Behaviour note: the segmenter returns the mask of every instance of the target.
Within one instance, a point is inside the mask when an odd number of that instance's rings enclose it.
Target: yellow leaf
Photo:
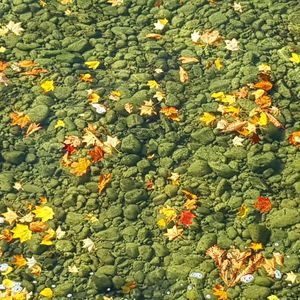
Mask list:
[[[6,48],[2,46],[0,48],[0,53],[4,53],[6,50]]]
[[[45,222],[51,219],[53,219],[54,213],[52,208],[48,206],[42,206],[44,207],[38,206],[33,212],[36,216],[37,218],[41,218],[42,222]]]
[[[147,82],[147,86],[148,85],[150,89],[158,89],[159,88],[159,84],[154,80],[150,80]]]
[[[6,279],[3,280],[2,283],[5,288],[10,289],[14,286],[14,282],[11,280],[6,278]]]
[[[286,274],[288,276],[284,279],[287,281],[291,281],[289,282],[295,283],[297,280],[297,274],[296,274],[292,271]]]
[[[257,123],[258,125],[263,126],[267,125],[268,121],[268,117],[267,117],[266,113],[262,112],[260,115],[259,121]]]
[[[92,103],[98,103],[98,102],[100,98],[100,97],[97,93],[93,92],[88,95],[88,100]]]
[[[84,81],[85,82],[92,82],[93,80],[93,78],[91,74],[87,73],[83,74],[80,74],[80,80]]]
[[[43,238],[41,243],[39,244],[46,245],[52,245],[53,243],[53,241],[50,241],[55,238],[56,234],[56,232],[52,229],[51,228],[46,231],[46,235]]]
[[[175,224],[171,229],[167,229],[167,233],[164,234],[164,236],[168,237],[169,241],[173,240],[179,236],[181,236],[183,232],[183,229],[179,229]]]
[[[169,223],[172,221],[175,221],[177,217],[177,214],[175,209],[167,205],[167,206],[160,209],[159,212],[160,214],[164,215],[165,219],[166,217],[166,222]]]
[[[42,89],[46,92],[53,91],[54,89],[54,81],[52,80],[48,80],[44,82],[40,85]]]
[[[153,101],[151,100],[147,101],[144,101],[144,104],[139,108],[140,110],[140,114],[141,116],[145,115],[148,116],[152,116],[157,114],[155,110]]]
[[[221,69],[223,66],[221,62],[221,60],[219,57],[215,60],[214,64],[215,62],[215,66],[217,70],[221,70]]]
[[[5,213],[0,214],[3,215],[6,222],[8,222],[10,225],[17,220],[18,216],[16,213],[9,208],[7,208],[7,212]]]
[[[247,247],[252,249],[256,252],[263,249],[263,247],[262,243],[258,243],[254,242],[252,243]]]
[[[197,200],[195,199],[187,199],[185,203],[184,204],[184,208],[186,208],[188,210],[192,210],[197,208]]]
[[[240,218],[245,218],[247,216],[249,209],[250,208],[247,208],[243,203],[242,206],[239,208],[238,215]]]
[[[10,231],[13,232],[13,238],[20,238],[20,242],[22,243],[26,241],[31,239],[32,235],[32,233],[30,229],[29,229],[27,225],[17,224],[15,228]]]
[[[85,65],[89,66],[87,67],[92,69],[94,70],[99,66],[100,62],[101,61],[88,61],[84,63],[86,64]]]
[[[166,107],[162,107],[160,111],[163,114],[169,119],[173,120],[174,121],[180,121],[179,114],[179,113],[176,107],[168,106],[164,106]]]
[[[178,58],[179,62],[180,60],[182,64],[195,63],[199,62],[200,61],[196,58],[194,57],[182,56]]]
[[[121,91],[117,90],[113,90],[115,91],[112,91],[108,98],[111,100],[116,101],[118,101],[120,98],[122,94]]]
[[[267,73],[271,72],[271,67],[269,65],[265,64],[260,64],[258,67],[259,71],[265,73]]]
[[[226,103],[232,104],[234,103],[236,98],[235,97],[234,95],[226,95],[222,92],[216,92],[218,93],[214,93],[210,96],[213,98],[219,101]]]
[[[14,112],[10,114],[10,118],[12,119],[11,125],[18,125],[22,128],[28,125],[31,121],[30,117],[22,112],[14,111],[16,112]]]
[[[56,125],[53,127],[57,128],[61,127],[65,127],[65,124],[63,120],[57,120]]]
[[[13,257],[14,259],[13,265],[14,264],[16,265],[18,269],[26,265],[27,263],[27,262],[23,255],[16,255]]]
[[[257,99],[261,97],[265,94],[265,91],[263,89],[259,89],[257,90],[253,92],[252,91],[252,95],[256,96],[255,97],[255,99]]]
[[[296,64],[300,63],[300,55],[296,53],[292,53],[292,55],[290,59],[290,61]]]
[[[167,223],[165,219],[162,218],[157,221],[157,225],[161,228],[165,228],[167,225]]]
[[[218,297],[218,300],[226,300],[228,299],[227,292],[223,286],[219,284],[218,284],[214,286],[213,290],[213,294]]]
[[[207,126],[208,125],[212,123],[216,120],[216,118],[213,114],[206,112],[205,111],[201,117],[200,116],[200,121],[204,122]]]
[[[180,66],[179,68],[179,72],[180,82],[184,83],[188,81],[189,77],[187,72]]]
[[[270,300],[280,300],[277,296],[273,295],[270,295],[270,297],[269,295],[267,299]]]
[[[40,295],[48,298],[52,298],[53,296],[53,291],[49,288],[44,288],[40,293]]]
[[[13,270],[14,269],[10,266],[8,266],[7,270],[3,272],[1,272],[1,275],[5,276],[12,272]]]
[[[71,167],[70,173],[75,175],[77,176],[81,176],[87,173],[89,167],[91,163],[91,161],[85,158],[79,158],[78,162],[73,162],[70,167]]]

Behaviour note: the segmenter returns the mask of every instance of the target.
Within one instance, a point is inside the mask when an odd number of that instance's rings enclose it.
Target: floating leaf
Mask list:
[[[199,38],[200,40],[200,36],[201,36],[199,31],[194,31],[191,35],[191,39],[193,42],[194,43],[198,43]]]
[[[92,162],[94,163],[102,160],[104,156],[104,152],[101,147],[100,147],[96,145],[93,149],[89,151],[89,154],[92,158]]]
[[[38,206],[33,212],[36,216],[36,217],[41,219],[43,223],[51,219],[53,219],[54,213],[53,209],[51,207],[47,206]]]
[[[22,267],[27,265],[27,262],[23,255],[16,255],[12,258],[14,258],[13,264],[16,265],[19,270]]]
[[[180,223],[181,223],[186,226],[189,227],[192,223],[193,218],[194,218],[197,216],[193,214],[189,211],[183,211],[180,216],[180,220],[179,218]]]
[[[225,40],[225,44],[226,44],[225,48],[232,51],[238,51],[239,49],[239,42],[234,38],[230,40]]]
[[[204,122],[207,125],[209,125],[213,123],[213,121],[214,123],[216,119],[215,115],[212,114],[208,112],[204,112],[202,116],[200,117],[200,121]]]
[[[223,66],[223,63],[222,65],[221,60],[219,56],[214,62],[215,66],[217,70],[221,70]]]
[[[268,123],[268,118],[266,113],[265,112],[261,112],[260,114],[259,121],[257,123],[258,125],[263,126],[267,125]]]
[[[162,38],[162,35],[158,34],[157,34],[152,33],[148,34],[144,37],[148,38],[158,40]]]
[[[268,197],[265,197],[259,196],[256,202],[255,203],[255,208],[259,210],[262,213],[268,213],[272,208],[272,204]]]
[[[102,192],[110,181],[112,177],[112,174],[108,173],[109,174],[104,174],[100,175],[100,176],[98,184],[99,193],[103,193]]]
[[[153,101],[151,100],[147,101],[144,101],[144,104],[139,108],[140,110],[140,115],[143,116],[143,115],[152,116],[157,114],[155,110]]]
[[[178,58],[179,62],[180,60],[182,64],[195,63],[199,62],[200,61],[196,58],[194,57],[182,56]]]
[[[252,243],[247,247],[252,249],[256,252],[258,252],[258,251],[263,249],[263,247],[262,243],[258,243],[254,242]]]
[[[290,57],[290,61],[296,64],[299,64],[300,62],[300,55],[296,53],[292,53],[292,56]]]
[[[25,137],[27,137],[37,131],[43,128],[39,125],[41,124],[34,123],[31,123],[27,129],[25,135]]]
[[[51,228],[46,231],[46,235],[42,238],[42,240],[40,244],[43,245],[49,245],[47,246],[53,245],[53,239],[55,238],[56,234],[56,232],[52,229]]]
[[[177,215],[177,214],[176,210],[168,205],[166,205],[166,207],[161,208],[159,211],[160,214],[164,215],[165,218],[167,223],[169,223],[173,221],[176,221]]]
[[[159,84],[154,80],[150,80],[147,82],[147,86],[148,85],[150,89],[158,89],[159,88]]]
[[[30,230],[33,232],[41,232],[45,231],[46,227],[47,229],[47,224],[43,222],[39,222],[40,221],[36,222],[31,222],[29,225]]]
[[[218,284],[213,287],[213,295],[215,295],[218,299],[219,300],[227,300],[228,298],[226,289],[222,285]]]
[[[170,119],[174,121],[180,121],[179,114],[179,113],[176,107],[168,106],[164,106],[166,107],[161,108],[160,112],[165,115],[168,119]]]
[[[12,224],[18,219],[18,215],[12,210],[9,208],[7,208],[7,212],[0,215],[4,216],[4,220],[11,225]]]
[[[183,231],[183,229],[179,229],[175,224],[171,229],[168,228],[166,233],[163,235],[166,236],[169,240],[169,241],[173,240],[178,237],[182,235]]]
[[[73,162],[70,167],[71,168],[70,173],[77,176],[81,176],[87,173],[89,169],[91,163],[90,160],[89,160],[85,158],[79,158],[78,162]]]
[[[289,281],[293,283],[295,283],[297,279],[297,274],[295,274],[295,273],[291,271],[292,272],[290,272],[286,274],[287,276],[285,279],[285,281]]]
[[[268,91],[272,89],[273,85],[270,81],[262,81],[260,82],[259,82],[253,85],[253,87],[257,89],[261,89],[265,91]]]
[[[46,93],[54,90],[55,86],[54,88],[54,81],[52,80],[48,80],[44,82],[40,85],[41,87]]]
[[[205,30],[200,36],[201,41],[205,43],[207,45],[216,45],[219,41],[221,38],[219,31],[215,30]]]
[[[85,65],[89,67],[88,68],[95,70],[100,65],[100,61],[89,61],[85,62]]]
[[[88,82],[93,82],[93,78],[91,74],[87,73],[83,74],[79,74],[81,75],[79,76],[81,81]]]
[[[53,291],[49,288],[43,288],[45,289],[41,290],[39,294],[44,297],[48,298],[52,298],[53,296]]]
[[[238,216],[241,218],[245,218],[247,215],[249,211],[249,208],[246,207],[245,204],[242,204],[240,208],[239,207]]]
[[[108,98],[111,100],[116,101],[118,101],[120,98],[122,94],[121,91],[115,90],[113,91],[112,91]]]
[[[87,239],[82,240],[83,244],[83,248],[88,250],[88,252],[89,252],[93,251],[96,247],[95,248],[95,243],[89,238],[85,238]]]
[[[6,26],[7,29],[17,35],[20,35],[24,30],[21,26],[21,22],[17,23],[13,22],[14,21],[9,21],[9,22]]]
[[[12,238],[14,239],[19,238],[21,243],[26,242],[24,241],[30,240],[32,236],[32,232],[31,231],[28,227],[27,225],[19,224],[17,224],[15,228],[10,231],[14,233],[13,234]]]
[[[261,107],[262,108],[267,108],[271,106],[272,104],[272,100],[269,96],[265,95],[264,95],[260,97],[256,99],[255,98],[255,103]]]
[[[188,73],[180,66],[179,67],[179,74],[180,82],[184,83],[188,81],[189,79]]]
[[[241,146],[241,147],[245,146],[243,144],[244,139],[237,136],[233,138],[232,141],[233,145],[236,147]]]
[[[31,121],[30,117],[22,112],[16,112],[18,111],[11,113],[10,115],[11,121],[12,119],[11,125],[18,125],[22,128],[28,125]]]

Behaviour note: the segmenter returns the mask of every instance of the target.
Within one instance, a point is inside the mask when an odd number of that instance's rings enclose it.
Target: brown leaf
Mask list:
[[[263,82],[259,82],[255,84],[254,85],[253,87],[257,89],[262,89],[266,91],[267,91],[271,90],[273,86],[271,82],[269,81],[261,81]]]
[[[26,132],[25,137],[27,137],[37,131],[41,129],[42,129],[42,128],[38,122],[38,124],[36,123],[31,123],[27,129]]]
[[[182,64],[195,63],[199,62],[200,61],[196,58],[194,57],[182,56],[178,58],[179,62],[180,60]]]
[[[112,176],[113,175],[109,173],[107,174],[103,174],[100,176],[98,185],[99,193],[103,193],[102,192],[110,181]]]
[[[92,158],[92,162],[97,162],[103,159],[104,155],[104,152],[101,147],[100,147],[96,145],[93,149],[89,151],[89,154]]]
[[[273,115],[268,112],[265,112],[268,118],[268,119],[275,127],[280,128],[284,128],[283,124],[280,123]]]
[[[247,121],[242,121],[238,120],[228,124],[222,131],[225,132],[229,132],[236,131],[240,129],[247,124]]]
[[[205,43],[207,45],[215,45],[220,41],[221,37],[219,33],[219,31],[215,30],[205,30],[201,35],[200,37],[201,41]]]
[[[42,73],[46,73],[49,72],[45,69],[41,68],[37,68],[35,69],[34,69],[27,71],[19,73],[22,75],[32,76],[36,76]]]
[[[167,106],[162,108],[161,108],[160,112],[163,114],[169,119],[176,121],[180,121],[178,109],[177,111],[177,108],[171,106]]]
[[[187,82],[189,78],[188,74],[180,65],[179,69],[179,73],[180,81],[183,83]]]
[[[269,96],[265,95],[264,95],[260,97],[256,99],[255,98],[255,103],[261,107],[262,108],[266,108],[271,106],[272,104],[272,100]]]
[[[37,221],[38,222],[34,222],[30,223],[29,227],[31,231],[36,232],[41,232],[45,231],[46,227],[47,229],[47,224],[43,222]]]
[[[148,34],[144,37],[156,40],[158,40],[162,38],[162,35],[153,33],[149,33],[151,34]]]

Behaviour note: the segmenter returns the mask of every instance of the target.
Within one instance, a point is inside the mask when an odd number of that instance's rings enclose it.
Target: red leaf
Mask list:
[[[255,204],[255,208],[259,210],[262,213],[268,213],[272,208],[272,204],[268,197],[263,197],[259,196]]]
[[[188,227],[192,224],[192,222],[193,218],[197,217],[189,211],[183,211],[180,217],[179,221],[184,225]]]
[[[95,146],[94,149],[91,150],[90,149],[89,154],[92,158],[93,159],[92,162],[97,162],[103,159],[104,155],[104,151],[99,146]]]
[[[69,144],[64,144],[64,151],[65,149],[68,153],[70,155],[76,152],[76,148]]]

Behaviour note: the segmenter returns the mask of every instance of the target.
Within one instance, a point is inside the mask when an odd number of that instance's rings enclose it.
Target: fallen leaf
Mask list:
[[[145,115],[148,116],[152,116],[157,114],[155,110],[153,101],[151,100],[147,101],[144,101],[144,103],[141,107],[140,105],[139,111],[140,109],[140,114],[141,116]]]
[[[256,123],[261,126],[266,126],[268,123],[268,118],[266,113],[265,112],[261,112],[259,117],[259,121]]]
[[[54,90],[55,86],[54,88],[54,81],[52,80],[48,80],[44,82],[40,85],[41,87],[46,93]]]
[[[101,147],[100,147],[96,145],[93,149],[89,151],[89,154],[92,158],[92,162],[94,163],[100,161],[104,158],[104,152]]]
[[[31,258],[27,258],[26,261],[26,265],[27,263],[28,268],[32,268],[33,266],[37,264],[37,263],[36,259],[32,256]]]
[[[43,221],[41,222],[45,222],[49,220],[53,219],[54,213],[53,209],[51,207],[47,206],[37,206],[37,207],[33,212],[37,218],[39,218]]]
[[[97,67],[100,65],[100,61],[96,61],[98,60],[94,61],[88,61],[84,63],[87,67],[94,70],[98,68]]]
[[[166,206],[160,209],[159,212],[160,214],[164,215],[165,218],[167,223],[169,223],[173,221],[175,222],[177,217],[177,213],[176,210],[168,205],[166,205]]]
[[[196,58],[194,57],[182,56],[178,58],[179,62],[180,60],[182,64],[195,63],[199,62],[200,61]]]
[[[100,176],[98,184],[99,193],[103,193],[102,192],[110,181],[112,177],[112,174],[108,173],[109,174],[104,174],[100,175]]]
[[[185,208],[188,210],[193,210],[197,208],[197,200],[195,199],[187,199],[183,206]]]
[[[296,53],[292,53],[292,56],[290,57],[290,61],[296,64],[299,64],[300,62],[300,55]]]
[[[159,20],[155,23],[154,24],[154,29],[157,30],[163,30],[165,26],[166,25],[168,24],[168,20],[165,18],[163,19],[157,19]]]
[[[6,68],[10,65],[8,63],[4,61],[0,61],[0,72],[2,72],[6,70]]]
[[[133,111],[133,105],[131,103],[127,102],[124,106],[124,108],[130,115]]]
[[[52,298],[53,296],[53,291],[49,288],[43,288],[45,289],[41,290],[39,294],[44,297],[48,298]]]
[[[238,216],[241,218],[245,218],[247,215],[249,211],[249,208],[244,205],[246,204],[242,204],[240,208],[239,207]]]
[[[46,227],[47,229],[47,224],[43,222],[39,222],[40,221],[36,222],[31,222],[29,225],[30,230],[33,232],[41,232],[45,231]]]
[[[20,268],[27,265],[27,262],[23,255],[16,255],[12,258],[14,258],[13,264],[17,266],[17,269],[21,269]]]
[[[30,269],[30,273],[36,276],[40,276],[41,274],[41,270],[42,272],[41,266],[40,266],[36,264],[37,265],[35,265]]]
[[[150,89],[158,89],[159,88],[159,84],[154,80],[150,80],[147,82],[147,86],[148,85]]]
[[[37,68],[35,69],[34,69],[27,71],[19,73],[22,75],[32,76],[36,76],[42,73],[47,73],[49,72],[45,69],[41,68]]]
[[[87,73],[83,74],[79,74],[81,75],[79,77],[81,81],[88,82],[93,82],[93,78],[91,74]]]
[[[12,210],[9,208],[7,208],[7,212],[0,215],[4,216],[4,220],[11,225],[12,224],[18,219],[18,215]]]
[[[148,38],[158,40],[162,38],[162,35],[153,33],[149,33],[151,34],[148,34],[144,37]]]
[[[199,31],[194,31],[191,35],[191,39],[193,43],[198,43],[199,38],[200,40],[200,36],[201,36]]]
[[[47,246],[53,245],[53,239],[55,238],[56,234],[56,232],[52,229],[51,228],[46,231],[46,235],[45,236],[44,235],[40,244],[43,245],[49,245]]]
[[[179,74],[180,82],[184,83],[188,81],[189,79],[188,73],[180,66],[179,67]]]
[[[275,127],[280,128],[284,128],[283,124],[282,124],[270,113],[266,111],[265,113],[268,119]],[[271,112],[271,109],[270,110]]]
[[[21,22],[17,23],[13,22],[14,21],[9,21],[9,22],[6,26],[6,28],[12,32],[17,35],[20,35],[24,30],[21,26]]]
[[[79,269],[74,265],[72,266],[68,266],[68,272],[69,272],[74,274],[79,272]]]
[[[82,240],[83,244],[83,248],[88,250],[88,252],[90,252],[94,250],[95,248],[95,243],[89,238],[85,238],[87,239]]]
[[[60,0],[60,3],[64,5],[71,4],[73,3],[73,0]]]
[[[97,113],[103,115],[101,114],[105,114],[107,111],[108,110],[107,107],[101,104],[97,103],[91,103],[91,106],[95,108]]]
[[[271,295],[267,297],[267,300],[281,300],[275,295]]]
[[[238,51],[240,49],[239,46],[239,42],[234,38],[230,40],[225,40],[225,44],[226,44],[225,48],[232,51]]]
[[[255,208],[259,210],[262,213],[268,213],[272,208],[272,204],[268,197],[265,197],[259,196],[256,202],[255,203]]]
[[[13,188],[19,191],[23,189],[23,186],[21,182],[15,182]]]
[[[162,229],[166,228],[167,224],[166,220],[163,218],[162,218],[157,221],[157,225]]]
[[[255,98],[255,103],[261,107],[262,108],[267,108],[271,106],[272,104],[272,100],[269,96],[265,95],[264,95],[260,97],[256,99]]]
[[[198,200],[198,196],[184,189],[181,190],[181,191],[185,196],[187,199],[192,200]]]
[[[171,176],[166,179],[170,179],[172,184],[173,185],[178,186],[179,184],[180,175],[177,173],[171,172]]]
[[[41,129],[42,129],[42,128],[39,123],[31,123],[27,129],[25,135],[25,137],[27,137],[37,131]]]
[[[122,94],[121,91],[115,90],[111,92],[108,98],[111,100],[116,101],[118,101],[120,98]]]
[[[27,225],[19,224],[17,224],[15,228],[10,231],[14,233],[13,234],[12,238],[15,239],[19,238],[21,243],[26,242],[24,241],[30,240],[32,236],[32,232],[31,231],[28,227]]]
[[[10,82],[7,77],[6,77],[4,73],[0,72],[0,83],[4,84],[5,86],[9,86],[8,85]]]
[[[30,117],[22,112],[14,111],[16,112],[11,113],[10,115],[11,121],[12,119],[11,125],[18,125],[22,128],[23,128],[28,125],[31,121]]]
[[[218,101],[226,103],[231,104],[235,103],[236,98],[235,95],[231,95],[225,94],[222,92],[217,92],[212,94],[211,93],[211,97],[217,100]]]
[[[285,279],[285,281],[289,281],[292,282],[293,285],[297,280],[297,274],[295,274],[295,273],[291,271],[292,272],[290,272],[286,274],[287,276]]]
[[[94,133],[87,128],[84,129],[85,133],[82,138],[82,142],[86,144],[88,146],[92,145],[93,147],[96,144],[101,144],[100,140],[98,139]]]
[[[100,96],[96,93],[94,92],[90,92],[92,93],[88,93],[88,100],[92,103],[98,103],[99,99],[100,101]]]
[[[244,141],[244,139],[237,136],[235,136],[232,140],[233,145],[237,147],[238,146],[244,147],[242,146],[244,146],[242,142]]]
[[[259,243],[253,242],[247,247],[250,248],[256,252],[258,252],[258,251],[263,249],[263,247],[262,243]]]
[[[81,141],[79,137],[74,135],[68,135],[67,137],[66,135],[64,142],[62,142],[66,145],[70,145],[76,148],[77,148],[81,145]]]
[[[61,239],[65,236],[66,232],[62,230],[60,226],[59,225],[55,232],[56,233],[56,237],[57,239]]]
[[[165,115],[168,119],[170,119],[174,121],[180,121],[179,114],[179,113],[176,107],[168,106],[164,106],[166,107],[161,108],[160,112]]]
[[[4,240],[8,242],[12,241],[13,237],[13,235],[12,235],[10,230],[8,229],[4,229],[1,234],[0,236],[0,240]]]
[[[194,218],[197,216],[193,214],[189,211],[183,211],[180,216],[179,221],[184,225],[188,227],[191,225],[192,225],[193,218]]]
[[[253,85],[254,88],[259,89],[263,89],[264,91],[268,91],[272,89],[273,86],[271,82],[269,81],[263,81],[259,82]]]
[[[247,121],[242,121],[238,120],[228,124],[224,129],[221,130],[224,132],[228,132],[237,131],[243,127],[247,124]]]
[[[289,142],[294,145],[299,146],[300,146],[300,131],[296,131],[292,133],[291,133],[288,138]]]
[[[120,144],[121,141],[116,137],[112,137],[108,135],[105,142],[103,143],[101,147],[105,153],[112,154],[112,150],[115,149],[117,151],[116,147]]]
[[[258,67],[259,71],[262,73],[269,74],[271,71],[271,67],[269,65],[265,64],[260,64]]]
[[[36,64],[34,61],[30,60],[23,60],[25,61],[21,61],[17,63],[18,66],[24,68],[35,66]]]
[[[219,300],[227,300],[228,298],[226,289],[222,285],[218,284],[213,287],[213,295],[215,295],[218,299]]]
[[[241,87],[239,91],[235,93],[235,96],[240,99],[244,99],[248,97],[249,94],[248,89],[247,87]]]
[[[219,33],[219,31],[215,30],[205,30],[200,36],[201,41],[204,42],[205,45],[215,45],[220,41],[221,37]]]
[[[0,47],[0,53],[4,53],[7,49],[5,47],[1,46]],[[1,30],[1,29],[0,28],[0,30]],[[1,35],[0,34],[0,36],[1,36]]]
[[[125,294],[129,294],[131,290],[137,287],[137,285],[135,281],[131,281],[126,283],[124,283],[126,284],[122,286],[122,292]]]
[[[167,231],[168,232],[163,235],[166,236],[169,240],[169,241],[173,240],[182,235],[183,231],[183,229],[179,229],[175,224],[170,230],[168,227]]]
[[[81,176],[87,173],[91,164],[91,161],[85,158],[79,158],[78,162],[72,162],[70,168],[70,173],[77,176]]]
[[[200,121],[206,123],[204,124],[209,125],[215,122],[216,118],[215,115],[212,114],[208,112],[204,112],[202,116],[200,117]]]
[[[106,2],[110,3],[113,7],[115,6],[119,6],[123,4],[123,0],[109,0]]]
[[[218,57],[214,62],[215,66],[217,70],[221,70],[223,66],[222,62],[221,61],[220,57]]]

